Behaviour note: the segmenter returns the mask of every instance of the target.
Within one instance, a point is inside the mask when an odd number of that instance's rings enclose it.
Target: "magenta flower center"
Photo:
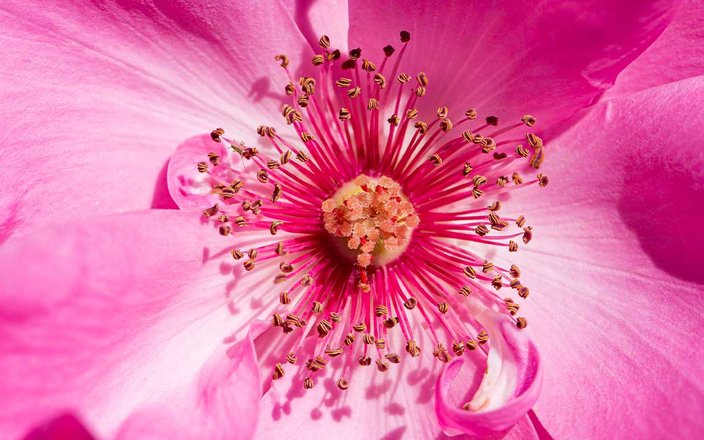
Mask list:
[[[256,128],[266,147],[252,147],[226,137],[223,128],[212,131],[213,140],[228,145],[228,155],[212,154],[197,166],[220,201],[203,213],[215,222],[221,235],[231,240],[230,254],[247,272],[262,271],[274,294],[261,299],[271,311],[271,327],[262,338],[268,342],[261,361],[276,381],[292,370],[303,388],[309,389],[330,373],[340,389],[347,389],[358,369],[374,364],[381,374],[403,361],[412,362],[423,353],[444,362],[469,350],[488,351],[490,333],[474,310],[500,310],[506,320],[523,329],[528,321],[516,315],[521,306],[508,294],[499,296],[496,292],[506,288],[524,300],[530,291],[521,283],[519,267],[492,262],[490,255],[516,252],[531,241],[533,233],[524,216],[503,207],[514,189],[548,184],[544,174],[525,177],[525,172],[539,167],[545,158],[543,140],[526,129],[535,126],[535,118],[527,114],[502,127],[492,114],[480,118],[478,109],[463,110],[453,123],[449,108],[425,109],[421,103],[429,88],[429,77],[418,71],[415,82],[399,69],[410,35],[401,33],[403,47],[395,61],[393,47],[385,46],[381,66],[361,57],[361,49],[352,49],[344,62],[340,51],[331,49],[328,37],[320,38],[321,52],[311,59],[319,74],[294,80],[286,55],[275,56],[290,79],[283,89],[290,101],[280,109],[286,124],[295,130],[296,140],[267,125]],[[472,411],[492,406],[486,398],[465,407]]]

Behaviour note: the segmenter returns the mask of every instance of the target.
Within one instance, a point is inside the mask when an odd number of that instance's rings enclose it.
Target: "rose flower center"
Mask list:
[[[332,197],[323,201],[322,205],[324,228],[334,237],[340,238],[345,253],[355,258],[358,265],[363,268],[373,264],[379,266],[387,264],[400,256],[409,244],[413,229],[420,223],[412,204],[402,192],[399,184],[391,178],[384,176],[375,180],[363,174],[340,187]]]

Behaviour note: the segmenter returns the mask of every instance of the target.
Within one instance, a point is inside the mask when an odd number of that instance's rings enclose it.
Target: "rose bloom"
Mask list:
[[[240,2],[128,2],[5,2],[0,9],[3,170],[0,227],[0,432],[4,438],[280,438],[287,435],[326,438],[444,438],[448,436],[507,438],[694,438],[704,433],[701,341],[704,244],[698,231],[704,211],[702,12],[697,2],[582,2],[489,4],[485,2],[299,2],[295,4]]]

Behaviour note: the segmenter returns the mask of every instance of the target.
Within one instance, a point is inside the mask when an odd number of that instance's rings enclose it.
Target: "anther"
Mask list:
[[[330,38],[326,35],[322,35],[319,40],[319,43],[320,47],[326,49],[330,47]]]
[[[529,127],[533,127],[536,123],[536,118],[531,115],[527,114],[523,116],[521,120],[525,123],[525,125]]]
[[[403,304],[405,308],[409,310],[413,310],[416,306],[417,304],[417,300],[413,297],[409,297]]]
[[[204,173],[208,171],[208,164],[205,162],[198,162],[197,164],[197,168],[200,173]]]
[[[383,51],[386,57],[391,57],[395,50],[392,45],[388,45],[383,48]]]
[[[385,319],[383,322],[384,327],[388,329],[390,329],[397,325],[399,321],[399,318],[397,317],[392,317]]]
[[[465,162],[463,168],[463,175],[466,176],[470,174],[472,172],[473,168],[469,162]]]
[[[216,215],[219,211],[219,206],[217,203],[203,211],[203,215],[205,218],[209,218]]]
[[[384,76],[380,73],[376,73],[374,77],[374,82],[381,88],[379,89],[384,89],[386,85],[386,80]]]
[[[493,278],[491,283],[495,290],[500,290],[502,287],[503,286],[502,279],[501,275],[497,275],[497,276]]]
[[[339,110],[339,114],[338,116],[341,121],[349,120],[351,116],[350,112],[346,108],[342,108]]]
[[[272,375],[273,380],[277,380],[283,377],[284,376],[284,372],[282,364],[278,363],[275,366],[273,376]]]
[[[238,260],[244,257],[244,253],[240,250],[238,249],[234,249],[230,252],[233,258],[233,259]]]
[[[520,144],[516,146],[516,150],[515,150],[518,155],[524,158],[528,157],[529,153],[529,151],[521,144]]]
[[[394,353],[389,353],[384,356],[390,363],[396,364],[400,363],[400,357],[398,354]]]
[[[362,56],[361,55],[362,52],[360,48],[354,48],[356,49],[351,49],[349,52],[350,58],[352,58],[354,60],[358,59]]]
[[[529,293],[529,288],[524,286],[518,290],[518,294],[521,298],[525,299],[528,297]]]
[[[476,187],[473,187],[472,191],[471,191],[474,198],[477,199],[483,195],[484,193],[482,190],[475,186]]]
[[[280,61],[281,63],[280,62],[281,67],[286,68],[289,64],[289,58],[285,55],[283,54],[279,54],[274,57],[274,58],[276,61]]]
[[[356,338],[354,334],[352,333],[350,333],[346,335],[344,341],[343,341],[345,345],[350,346],[354,343]]]
[[[388,314],[388,309],[386,306],[382,305],[378,305],[377,307],[376,305],[375,312],[376,316],[379,317],[384,316]]]
[[[484,344],[489,340],[489,336],[487,332],[484,330],[482,330],[477,336],[477,340],[479,344]]]
[[[372,359],[371,361],[371,357],[362,355],[358,359],[358,363],[362,366],[367,366],[371,365]]]
[[[497,126],[498,124],[498,117],[494,116],[488,116],[486,119],[486,123],[489,125],[493,126]]]
[[[417,117],[419,112],[418,111],[416,108],[411,108],[413,109],[409,109],[406,113],[406,117],[409,119],[413,119]]]
[[[329,316],[330,320],[334,323],[338,323],[341,322],[342,317],[340,313],[335,312],[331,312]]]
[[[360,333],[366,331],[367,327],[366,324],[362,323],[357,324],[353,325],[353,330]]]
[[[523,317],[518,317],[516,321],[517,321],[516,324],[519,329],[523,329],[527,327],[527,320]]]
[[[512,264],[510,268],[510,272],[511,276],[515,278],[519,278],[521,274],[519,267],[514,264]]]
[[[279,266],[281,272],[285,274],[291,273],[293,270],[294,269],[292,264],[288,263],[282,262]]]
[[[440,343],[435,346],[433,353],[434,358],[435,357],[442,362],[445,363],[449,362],[451,359],[451,357],[448,351],[442,343]]]
[[[423,134],[427,133],[428,129],[428,125],[424,122],[420,121],[417,121],[414,125],[414,127],[418,130],[420,134]]]
[[[523,243],[528,244],[532,239],[532,226],[528,226],[523,228],[524,232],[522,237]]]
[[[502,206],[502,205],[501,201],[498,201],[498,200],[489,205],[487,209],[490,211],[495,212],[500,210]]]
[[[471,351],[475,350],[478,346],[478,344],[476,340],[470,339],[465,344],[466,348]]]
[[[320,338],[325,337],[329,332],[332,328],[332,324],[328,321],[324,319],[319,322],[317,326],[317,331]]]
[[[324,57],[321,55],[315,55],[311,60],[313,65],[316,66],[322,65],[324,61]]]
[[[475,279],[476,277],[476,271],[473,267],[469,266],[466,266],[464,269],[464,273],[467,277],[471,279]]]
[[[398,115],[394,114],[386,120],[393,126],[398,126],[400,121],[400,119]]]
[[[279,200],[281,195],[282,189],[281,185],[277,183],[274,185],[274,189],[270,200],[273,202],[275,202]]]
[[[417,357],[420,355],[421,351],[420,347],[418,347],[417,343],[413,340],[408,340],[406,346],[406,351],[413,357]]]
[[[398,79],[399,83],[404,84],[411,80],[409,75],[405,73],[402,73],[397,76],[397,81]]]
[[[249,250],[247,254],[249,258],[253,260],[256,259],[258,252],[256,248],[253,248]]]
[[[254,269],[255,265],[255,261],[250,259],[251,260],[246,260],[243,264],[243,266],[246,271],[250,271]]]
[[[382,350],[386,348],[386,344],[384,339],[376,339],[374,343],[377,349]]]
[[[336,81],[336,85],[339,87],[343,88],[347,87],[351,85],[352,80],[347,78],[341,78]]]
[[[389,364],[385,362],[384,363],[381,359],[377,359],[376,362],[378,371],[383,372],[387,372],[389,369]]]
[[[371,111],[379,108],[379,102],[377,99],[373,98],[369,98],[368,104],[367,105],[367,109]]]
[[[312,389],[314,385],[314,384],[313,380],[309,377],[306,377],[304,381],[304,389]]]
[[[464,353],[465,349],[464,343],[459,341],[455,341],[452,345],[453,352],[454,352],[456,356],[460,357]]]
[[[510,240],[509,243],[508,248],[510,252],[517,252],[518,250],[518,245],[514,240]]]
[[[259,182],[263,183],[267,183],[268,181],[268,174],[266,170],[264,169],[260,169],[257,173],[257,178]]]
[[[449,304],[445,302],[443,302],[438,304],[438,311],[442,314],[446,314],[449,310]]]
[[[479,225],[475,228],[475,233],[480,236],[484,236],[488,234],[489,233],[489,229],[483,224]]]
[[[224,236],[228,236],[231,233],[232,229],[230,225],[224,224],[219,227],[219,231],[220,235]]]
[[[296,152],[296,159],[304,163],[308,161],[309,159],[308,155],[302,150],[299,150],[297,154]]]
[[[278,231],[279,226],[283,224],[283,221],[275,220],[277,221],[272,221],[271,225],[270,226],[270,231],[271,235],[276,235]]]
[[[216,142],[221,142],[221,136],[225,133],[224,129],[220,128],[215,128],[211,133],[211,139]]]
[[[439,119],[443,119],[447,117],[449,112],[449,111],[448,107],[444,106],[437,109],[437,115]]]
[[[485,273],[487,273],[492,270],[494,269],[494,264],[491,262],[487,260],[484,260],[482,267],[482,271]]]
[[[549,181],[547,175],[540,173],[536,175],[538,176],[537,177],[539,184],[540,187],[546,187]]]
[[[337,385],[340,390],[347,390],[349,387],[349,382],[344,378],[339,378],[337,382]]]
[[[352,88],[347,91],[347,95],[351,98],[355,98],[361,94],[361,88],[357,86],[357,87]]]
[[[476,109],[470,108],[465,112],[465,116],[470,120],[472,120],[476,119],[477,115],[477,113]]]
[[[411,36],[409,32],[405,31],[401,31],[400,34],[400,38],[401,42],[405,43],[409,41],[410,41]]]
[[[440,127],[443,132],[448,132],[453,129],[453,125],[450,119],[445,118],[440,121]]]
[[[292,352],[289,352],[287,355],[287,359],[286,359],[289,364],[295,364],[297,360],[297,356]]]
[[[375,337],[372,335],[368,333],[365,333],[362,338],[362,340],[365,344],[370,345],[375,343]]]
[[[429,82],[428,79],[427,75],[423,72],[420,72],[417,76],[417,80],[419,85],[423,87],[427,87]]]
[[[291,300],[289,295],[288,292],[285,291],[281,293],[279,298],[282,305],[286,305],[290,304]]]
[[[471,288],[468,286],[463,286],[463,287],[459,289],[458,293],[463,296],[468,297],[471,293]]]
[[[375,71],[377,67],[376,66],[373,62],[367,59],[363,59],[365,60],[362,60],[362,69],[365,71],[370,72]]]
[[[273,313],[272,318],[272,322],[273,326],[278,327],[282,325],[284,321],[282,317],[278,314],[277,313]]]
[[[435,154],[431,156],[428,159],[433,165],[438,166],[442,164],[442,159],[439,154]]]
[[[336,357],[340,355],[344,352],[342,348],[333,349],[329,349],[329,348],[325,350],[325,354],[332,358]]]

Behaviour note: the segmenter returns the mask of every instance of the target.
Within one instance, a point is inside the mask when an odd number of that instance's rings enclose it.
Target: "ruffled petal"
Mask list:
[[[475,308],[472,313],[488,330],[490,338],[490,347],[485,365],[473,365],[462,358],[457,358],[451,362],[439,377],[435,393],[435,409],[440,425],[447,434],[453,435],[464,434],[476,436],[489,435],[508,430],[525,417],[538,398],[542,382],[538,350],[528,337],[503,315],[491,310],[482,310]],[[455,380],[463,368],[468,368],[475,374],[483,374],[480,385],[475,390],[467,389],[452,393],[452,388],[463,386]],[[469,404],[469,409],[462,409],[464,402],[458,400],[459,395]]]
[[[430,81],[424,103],[434,109],[441,105],[451,106],[450,118],[459,117],[469,107],[479,108],[481,116],[495,115],[506,120],[519,118],[526,113],[534,114],[544,123],[554,124],[593,102],[601,92],[613,84],[617,74],[660,34],[667,24],[673,12],[673,1],[641,1],[636,9],[631,4],[600,0],[580,2],[519,1],[502,6],[489,2],[448,2],[416,1],[412,5],[397,1],[380,2],[365,0],[350,0],[350,44],[362,46],[372,60],[382,58],[381,48],[390,43],[397,46],[399,30],[411,32],[411,39],[400,70],[415,76],[420,71],[426,72]]]
[[[237,355],[226,358],[223,352],[227,341],[243,331],[253,312],[232,290],[236,284],[233,267],[223,259],[232,244],[209,225],[200,222],[198,213],[170,210],[155,210],[86,220],[36,231],[32,236],[10,242],[0,249],[0,372],[0,392],[4,403],[0,412],[0,438],[15,438],[35,424],[59,412],[74,410],[100,437],[110,436],[133,411],[161,402],[179,390],[189,387],[200,391],[198,397],[168,402],[183,412],[196,407],[203,415],[218,420],[234,403],[218,393],[219,384],[240,389],[240,396],[250,396],[252,386],[259,393],[256,381],[248,379],[241,385],[231,380],[246,372],[250,378],[251,372]],[[240,307],[230,304],[237,297]]]
[[[263,9],[257,2],[191,1],[151,2],[131,0],[110,3],[86,1],[78,3],[7,1],[0,8],[0,45],[5,48],[0,56],[0,142],[2,146],[0,182],[0,243],[17,231],[27,232],[36,226],[52,221],[153,207],[173,207],[164,178],[169,154],[188,137],[222,126],[239,139],[256,142],[256,124],[277,122],[283,90],[278,86],[287,79],[273,55],[286,52],[291,57],[293,74],[303,72],[298,66],[307,65],[312,53],[285,6],[275,3]]]
[[[575,127],[551,143],[555,148],[542,170],[550,176],[550,183],[542,192],[517,196],[511,203],[534,226],[535,238],[516,262],[523,270],[522,281],[531,288],[531,295],[521,308],[542,351],[545,386],[535,411],[547,430],[557,438],[694,438],[704,431],[704,388],[700,379],[704,373],[703,345],[698,335],[704,325],[704,277],[700,268],[704,257],[704,240],[697,230],[704,215],[704,151],[704,114],[699,110],[704,96],[704,77],[696,77],[600,104]]]
[[[199,172],[196,165],[204,160],[209,167],[208,158],[208,153],[216,153],[221,160],[229,162],[229,155],[222,143],[215,143],[209,135],[192,136],[179,145],[169,161],[167,173],[167,183],[170,195],[179,208],[204,208],[213,205],[219,201],[220,197],[212,192],[212,185],[217,184],[207,173]]]
[[[635,60],[620,73],[614,86],[606,92],[603,98],[609,99],[637,92],[652,87],[704,74],[704,10],[699,0],[686,0],[681,3],[672,21],[661,35]]]

